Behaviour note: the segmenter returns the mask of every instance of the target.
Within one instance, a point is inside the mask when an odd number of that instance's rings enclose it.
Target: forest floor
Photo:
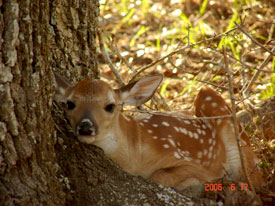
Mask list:
[[[112,1],[100,0],[101,17],[99,24],[103,44],[111,60],[111,64],[118,72],[123,81],[127,83],[137,77],[161,73],[165,77],[161,87],[157,93],[154,109],[165,111],[192,110],[194,99],[201,86],[210,85],[222,94],[230,105],[229,83],[226,66],[232,71],[231,76],[233,80],[232,88],[237,101],[236,106],[240,120],[251,138],[251,142],[260,160],[260,167],[264,174],[266,186],[262,199],[266,198],[267,205],[275,201],[275,146],[275,56],[275,0],[258,1],[254,0],[230,0],[226,1],[214,0],[154,0],[116,0]],[[99,49],[98,54],[101,78],[119,87],[121,84],[105,62],[104,56]]]

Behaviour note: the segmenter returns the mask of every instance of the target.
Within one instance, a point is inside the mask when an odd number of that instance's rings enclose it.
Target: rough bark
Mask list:
[[[62,205],[65,201],[65,195],[60,184],[55,176],[55,154],[54,147],[55,141],[52,135],[54,131],[53,123],[50,112],[50,106],[52,103],[52,91],[50,71],[50,48],[47,43],[50,37],[48,34],[49,26],[49,4],[45,1],[41,2],[37,1],[19,1],[12,0],[8,1],[0,2],[1,10],[1,35],[0,42],[1,46],[0,65],[0,123],[1,127],[0,158],[1,165],[0,188],[0,205]]]
[[[93,146],[79,144],[70,132],[68,122],[64,122],[64,117],[59,108],[53,106],[54,87],[52,83],[52,71],[57,71],[70,78],[84,76],[99,77],[95,55],[95,37],[97,25],[98,7],[98,0],[80,0],[76,1],[70,0],[26,0],[22,1],[10,0],[4,1],[0,0],[0,105],[0,205],[154,205],[180,205],[191,201],[173,190],[164,188],[151,184],[140,178],[130,176],[117,167],[113,162],[106,158],[101,150]]]
[[[0,162],[0,205],[65,205],[66,197],[57,175],[58,167],[56,160],[54,126],[51,114],[51,108],[53,97],[52,73],[50,71],[54,68],[59,69],[63,68],[75,72],[97,75],[94,44],[95,34],[92,28],[95,28],[98,11],[97,1],[92,2],[88,1],[76,2],[26,0],[26,1],[9,0],[0,2],[1,11],[0,16],[0,46],[1,50],[0,57]],[[70,24],[72,17],[79,20]],[[67,28],[67,33],[63,27]],[[94,8],[93,12],[89,11]]]

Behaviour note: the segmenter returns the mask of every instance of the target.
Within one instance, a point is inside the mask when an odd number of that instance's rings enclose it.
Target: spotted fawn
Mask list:
[[[168,187],[174,187],[180,190],[188,186],[206,182],[210,182],[226,176],[238,181],[244,179],[239,152],[233,128],[233,123],[230,117],[209,119],[197,118],[190,119],[159,113],[153,113],[138,119],[121,113],[123,105],[139,106],[149,100],[154,94],[163,79],[162,75],[147,77],[118,89],[112,89],[105,81],[85,79],[73,85],[65,78],[55,73],[56,93],[56,100],[65,102],[67,106],[66,113],[72,127],[80,142],[96,145],[104,150],[105,154],[129,173],[133,175],[138,175]],[[230,108],[219,94],[211,88],[205,87],[200,90],[194,102],[196,117],[208,117],[231,115]],[[241,133],[241,142],[245,157],[247,168],[253,182],[258,186],[261,182],[261,176],[257,168],[257,159],[249,143],[246,135]]]

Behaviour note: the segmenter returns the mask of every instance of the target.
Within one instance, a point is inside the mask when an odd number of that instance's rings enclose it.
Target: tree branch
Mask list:
[[[232,80],[232,71],[229,69],[228,64],[226,52],[227,51],[223,48],[225,67],[227,73],[229,85],[229,90],[231,99],[232,109],[232,115],[231,117],[233,121],[233,125],[235,136],[235,140],[236,138],[238,148],[240,155],[241,163],[244,173],[244,175],[248,183],[250,188],[254,195],[256,195],[256,194],[255,190],[247,173],[247,170],[245,165],[246,163],[243,152],[240,146],[240,139],[239,128],[237,128],[238,123],[236,115],[236,107],[234,94]]]

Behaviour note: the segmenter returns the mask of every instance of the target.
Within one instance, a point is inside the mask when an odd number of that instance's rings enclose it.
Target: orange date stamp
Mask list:
[[[223,187],[222,184],[205,184],[205,191],[222,191]],[[234,190],[240,189],[242,191],[247,191],[248,187],[248,184],[242,183],[238,186],[237,186],[234,184],[232,184],[230,185],[231,191],[236,191]]]

